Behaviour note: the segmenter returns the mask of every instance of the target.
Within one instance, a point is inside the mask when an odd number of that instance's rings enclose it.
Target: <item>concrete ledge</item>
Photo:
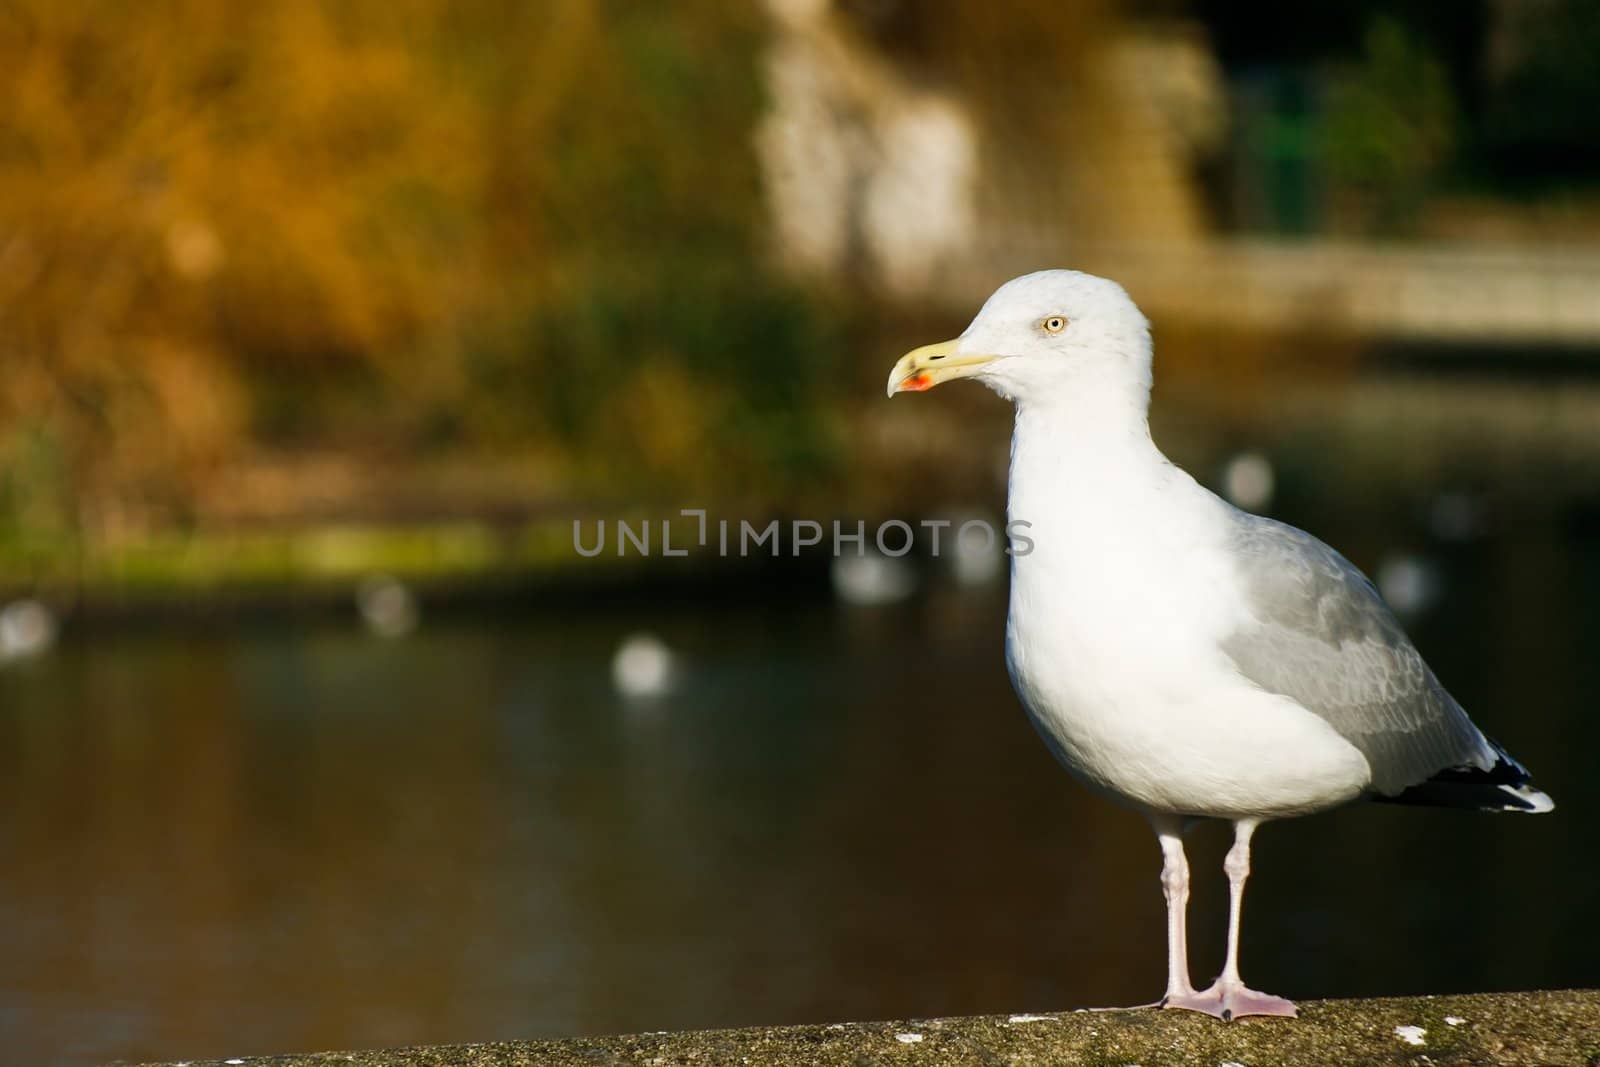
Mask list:
[[[248,1064],[255,1067],[513,1067],[620,1064],[659,1067],[724,1064],[773,1065],[1043,1065],[1050,1064],[1242,1067],[1386,1064],[1600,1066],[1600,991],[1544,991],[1523,993],[1303,1002],[1300,1020],[1248,1019],[1228,1024],[1184,1012],[1136,1011],[1048,1013],[893,1022],[782,1027],[283,1056],[190,1063],[190,1067]]]

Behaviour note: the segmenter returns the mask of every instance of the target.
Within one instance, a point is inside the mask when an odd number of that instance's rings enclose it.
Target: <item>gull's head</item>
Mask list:
[[[1151,369],[1151,347],[1147,321],[1121,287],[1110,280],[1075,271],[1049,270],[1023,275],[1004,284],[990,296],[966,330],[956,339],[918,348],[901,357],[889,375],[888,394],[925,390],[956,378],[974,378],[1008,399],[1027,403],[1059,396],[1094,398],[1123,394],[1141,403],[1148,397]]]

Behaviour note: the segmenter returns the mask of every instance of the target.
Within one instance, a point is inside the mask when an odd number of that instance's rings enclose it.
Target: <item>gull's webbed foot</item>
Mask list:
[[[1220,979],[1208,989],[1191,994],[1174,997],[1169,995],[1162,1006],[1203,1012],[1226,1021],[1248,1016],[1259,1016],[1297,1018],[1298,1012],[1293,1002],[1283,998],[1249,989],[1237,981],[1229,982]]]
[[[1176,992],[1167,994],[1159,1003],[1160,1008],[1188,1010],[1206,1014],[1225,1020],[1223,999],[1214,985],[1211,990],[1201,991]]]

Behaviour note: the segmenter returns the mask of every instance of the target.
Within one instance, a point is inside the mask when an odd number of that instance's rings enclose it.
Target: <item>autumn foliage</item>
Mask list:
[[[761,192],[748,136],[760,108],[758,10],[707,0],[655,5],[566,0],[456,4],[439,0],[157,0],[136,6],[15,0],[0,15],[0,528],[76,530],[103,510],[181,519],[197,487],[254,451],[321,448],[561,454],[566,468],[602,478],[807,476],[827,435],[804,398],[815,385],[825,324],[812,304],[767,276],[756,244]]]

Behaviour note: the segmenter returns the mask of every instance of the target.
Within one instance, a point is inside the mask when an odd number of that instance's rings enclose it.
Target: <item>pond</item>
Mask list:
[[[300,624],[127,628],[74,635],[46,658],[0,671],[0,1024],[9,1060],[72,1064],[771,1023],[1057,1009],[1150,1001],[1165,977],[1158,848],[1140,818],[1092,797],[1052,763],[1013,698],[1002,663],[1003,584],[974,589],[932,572],[919,595],[896,606],[852,609],[804,581],[664,596],[523,596],[495,611],[431,613],[409,638],[382,641],[336,619]],[[1600,742],[1600,541],[1555,523],[1432,549],[1439,596],[1410,626],[1433,666],[1484,728],[1530,765],[1560,807],[1543,819],[1365,805],[1263,829],[1247,903],[1243,966],[1256,987],[1301,997],[1600,985],[1600,850],[1593,848]],[[1194,976],[1210,978],[1223,950],[1225,827],[1192,832]],[[681,656],[678,688],[654,701],[625,700],[611,688],[610,660],[619,640],[636,631],[655,632]],[[1368,567],[1412,533],[1364,527],[1318,531]]]

